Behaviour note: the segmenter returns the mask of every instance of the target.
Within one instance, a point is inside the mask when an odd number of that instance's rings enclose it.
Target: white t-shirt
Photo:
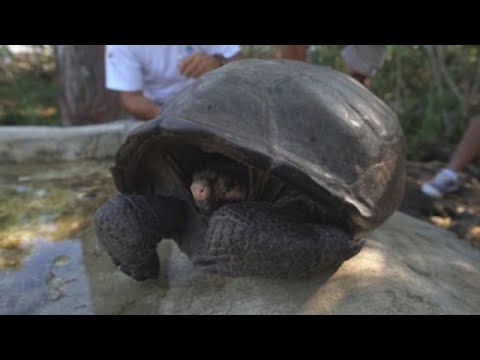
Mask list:
[[[187,78],[178,71],[178,65],[183,58],[193,53],[198,52],[206,54],[221,54],[227,58],[232,57],[240,51],[240,47],[236,45],[106,45],[106,87],[111,90],[124,91],[143,91],[144,96],[159,104],[163,104],[168,96],[175,93],[196,80],[192,78]]]

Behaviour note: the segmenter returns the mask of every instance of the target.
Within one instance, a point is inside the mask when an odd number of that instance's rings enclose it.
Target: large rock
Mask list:
[[[424,314],[480,314],[480,251],[459,240],[452,234],[401,213],[396,213],[388,222],[371,234],[366,246],[359,255],[348,261],[332,276],[325,275],[309,279],[290,281],[277,281],[255,278],[240,278],[234,279],[200,273],[194,269],[186,256],[181,253],[172,241],[163,241],[159,247],[163,277],[159,281],[140,284],[134,282],[113,268],[105,254],[100,255],[97,248],[95,256],[87,253],[86,268],[90,278],[96,312],[104,314]],[[94,249],[94,236],[90,248]]]

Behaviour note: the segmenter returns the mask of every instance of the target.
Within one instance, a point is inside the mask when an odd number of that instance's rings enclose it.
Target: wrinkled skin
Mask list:
[[[160,266],[155,246],[164,238],[172,238],[178,242],[181,249],[187,247],[195,250],[187,252],[195,264],[206,271],[232,276],[262,276],[270,278],[304,276],[336,266],[361,251],[363,241],[354,241],[352,236],[337,226],[316,223],[313,218],[284,198],[274,203],[259,201],[247,201],[248,180],[244,172],[223,162],[215,161],[193,174],[190,189],[198,211],[206,220],[206,224],[194,233],[186,235],[195,212],[188,212],[185,202],[174,197],[167,197],[147,195],[121,195],[108,200],[95,214],[95,223],[100,244],[106,249],[115,264],[127,275],[138,281],[158,277]],[[185,245],[181,240],[185,238],[194,243]]]
[[[156,250],[157,244],[164,238],[173,238],[182,232],[186,219],[186,211],[184,203],[178,199],[156,196],[132,195],[128,196],[120,195],[110,199],[97,210],[94,219],[95,226],[100,245],[107,250],[114,264],[120,268],[127,275],[139,281],[157,277],[159,273],[159,262]]]
[[[213,211],[226,204],[242,201],[246,200],[247,194],[248,181],[246,175],[235,169],[231,169],[223,163],[218,161],[211,164],[206,168],[194,173],[192,182],[190,189],[194,200],[200,212],[205,215],[211,215]]]

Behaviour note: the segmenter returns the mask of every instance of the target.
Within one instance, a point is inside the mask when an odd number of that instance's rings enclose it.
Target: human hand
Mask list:
[[[219,67],[220,65],[219,61],[213,56],[199,53],[195,53],[188,56],[181,61],[178,67],[179,72],[187,77],[197,78],[206,73]]]

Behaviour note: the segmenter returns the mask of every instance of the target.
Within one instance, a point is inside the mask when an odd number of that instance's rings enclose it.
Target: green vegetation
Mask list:
[[[50,47],[40,45],[35,48],[36,52],[32,54],[22,54],[22,56],[14,56],[5,45],[0,45],[0,125],[60,125],[60,117],[58,105],[58,91],[55,79],[55,71],[53,55]]]
[[[430,48],[417,45],[389,45],[387,51],[387,58],[383,67],[371,78],[370,89],[390,106],[398,115],[406,134],[409,158],[417,160],[422,158],[425,151],[432,147],[446,147],[451,149],[459,140],[471,116],[475,114],[480,103],[480,46],[449,45]],[[322,46],[311,51],[310,58],[313,63],[328,65],[339,70],[345,68],[340,56],[341,46]]]

